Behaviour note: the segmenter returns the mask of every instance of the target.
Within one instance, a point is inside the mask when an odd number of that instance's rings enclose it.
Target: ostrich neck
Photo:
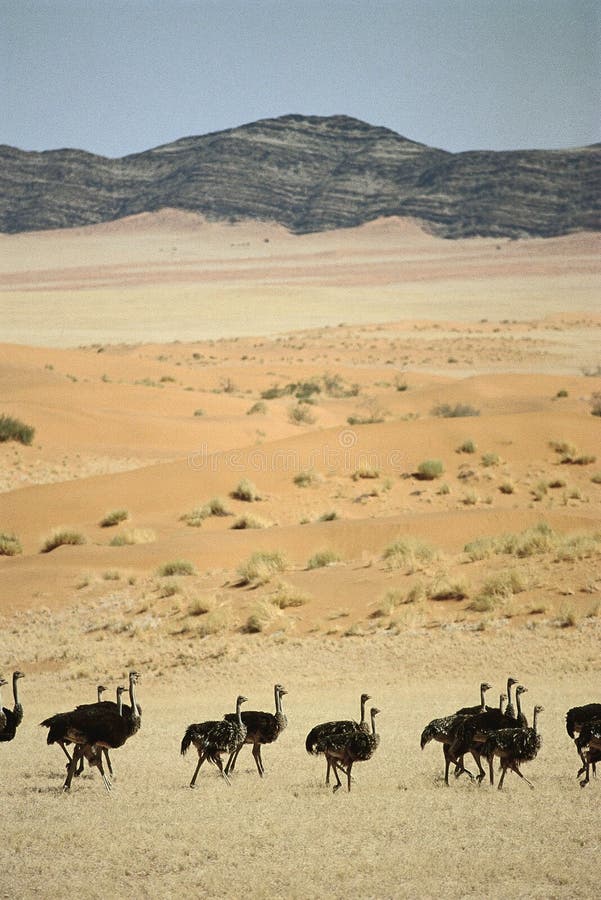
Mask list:
[[[517,717],[519,721],[521,718],[521,693],[517,691],[516,692],[516,701]]]
[[[362,698],[361,703],[361,714],[360,725],[364,725],[365,723],[365,713],[366,699]]]
[[[118,715],[121,717],[123,714],[123,710],[122,712],[123,706],[122,693],[120,690],[117,695],[117,701]]]
[[[241,728],[243,724],[241,716],[241,703],[237,702],[236,711],[238,724]]]
[[[135,680],[132,678],[130,678],[129,691],[131,707],[131,713],[132,719],[138,719],[139,715],[136,701],[135,688]]]
[[[18,689],[18,680],[19,679],[14,676],[13,677],[13,690],[14,704],[16,708],[19,704]]]
[[[375,714],[372,714],[371,718],[372,730],[372,735],[375,739],[377,737],[376,728],[376,718]]]
[[[508,680],[507,688],[508,704],[508,708],[510,708],[513,704],[511,691],[513,686],[511,682],[509,681]]]
[[[0,713],[2,710],[2,701],[1,696],[2,688],[0,685]]]
[[[279,692],[277,688],[277,686],[274,690],[275,704],[276,715],[281,712],[281,700]]]
[[[537,734],[537,728],[538,710],[535,709],[533,715],[533,723],[532,727],[535,734]]]

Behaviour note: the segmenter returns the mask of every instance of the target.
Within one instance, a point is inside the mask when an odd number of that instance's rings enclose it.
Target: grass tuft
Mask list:
[[[442,475],[444,471],[444,467],[442,461],[435,459],[429,459],[422,462],[418,465],[417,471],[413,476],[420,480],[434,480]]]
[[[383,558],[389,569],[405,568],[409,573],[415,572],[425,564],[434,560],[438,557],[438,551],[430,545],[417,539],[408,537],[399,539],[385,549]]]
[[[14,556],[22,553],[22,547],[18,538],[13,533],[0,533],[0,556]]]
[[[24,423],[18,419],[5,415],[0,415],[0,443],[10,441],[15,441],[27,446],[31,445],[35,432],[35,428]]]
[[[99,524],[103,528],[116,526],[127,519],[129,515],[128,511],[124,509],[118,509],[106,514]]]
[[[231,494],[232,498],[246,502],[255,502],[262,499],[255,485],[249,479],[242,479]]]
[[[307,569],[313,569],[325,567],[336,564],[336,563],[340,562],[340,557],[338,553],[330,549],[325,549],[315,553],[307,562]]]
[[[268,583],[274,575],[285,570],[286,566],[286,560],[284,554],[279,551],[256,551],[250,556],[248,560],[239,567],[237,571],[239,576],[239,585],[260,585]]]
[[[157,573],[160,577],[177,576],[190,576],[196,574],[195,568],[191,562],[183,560],[177,560],[165,563],[158,568]]]
[[[82,545],[86,543],[86,539],[84,535],[78,532],[67,530],[61,530],[54,533],[45,540],[40,552],[47,553],[52,551],[60,546],[67,545]]]

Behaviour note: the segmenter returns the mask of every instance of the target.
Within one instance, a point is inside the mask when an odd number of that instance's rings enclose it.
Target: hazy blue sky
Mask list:
[[[294,112],[321,115],[344,113],[392,129],[412,139],[451,150],[579,146],[601,140],[600,118],[601,0],[70,0],[0,0],[0,142],[34,150],[73,146],[113,157],[139,151],[185,136],[224,129],[262,118]]]

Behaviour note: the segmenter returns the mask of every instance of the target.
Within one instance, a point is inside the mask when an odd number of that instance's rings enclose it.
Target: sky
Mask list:
[[[30,151],[72,147],[112,157],[145,150],[186,136],[203,134],[289,113],[312,115],[345,114],[389,128],[413,140],[452,151],[477,149],[566,148],[601,141],[601,3],[597,0],[69,0],[0,0],[0,142]]]

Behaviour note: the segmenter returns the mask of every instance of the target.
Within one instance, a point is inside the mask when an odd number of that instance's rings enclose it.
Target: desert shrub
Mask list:
[[[243,632],[250,634],[262,632],[270,623],[274,618],[277,613],[273,606],[263,601],[259,601],[252,609],[242,629]]]
[[[473,440],[468,439],[458,446],[456,452],[460,453],[469,454],[473,454],[477,451],[477,446]]]
[[[601,472],[599,472],[590,477],[591,482],[595,484],[601,484]]]
[[[439,404],[431,409],[431,415],[439,417],[451,418],[460,417],[472,417],[480,415],[480,411],[468,404],[457,403],[453,406],[445,403],[443,404]]]
[[[2,414],[0,417],[0,442],[15,441],[25,445],[31,445],[35,432],[35,428],[24,423],[18,419]]]
[[[265,400],[279,399],[281,397],[292,393],[292,385],[281,387],[278,385],[274,385],[269,388],[261,392],[261,398]]]
[[[405,568],[410,572],[414,572],[424,564],[432,561],[438,557],[438,551],[430,545],[416,539],[408,537],[399,539],[390,545],[384,550],[383,557],[389,569]]]
[[[556,398],[567,398],[568,396],[568,391],[564,389],[560,389],[556,394]]]
[[[555,489],[564,488],[566,485],[566,481],[561,478],[554,478],[547,483],[547,487],[550,489]]]
[[[497,453],[491,452],[484,454],[481,458],[481,464],[485,467],[490,467],[499,465],[500,459]]]
[[[232,525],[232,530],[259,529],[270,527],[271,523],[257,516],[254,516],[250,514],[244,514],[236,519]]]
[[[435,459],[429,459],[420,463],[414,476],[420,480],[433,480],[440,477],[444,471],[444,467],[442,461]]]
[[[571,561],[580,560],[591,557],[597,554],[601,548],[601,534],[591,533],[586,534],[575,534],[563,536],[558,539],[558,543],[555,555],[555,559],[559,561]]]
[[[330,549],[325,549],[315,553],[307,562],[307,569],[314,569],[329,566],[340,562],[340,557],[338,553]]]
[[[286,560],[284,555],[279,551],[256,551],[251,555],[247,561],[240,566],[237,571],[239,576],[239,585],[244,585],[248,584],[257,585],[265,584],[269,582],[273,575],[283,571],[286,567]]]
[[[591,414],[597,417],[601,417],[601,392],[595,392],[592,396],[590,401],[591,409]]]
[[[510,481],[503,481],[499,486],[499,491],[504,494],[509,495],[513,494],[515,492],[515,488],[514,484]]]
[[[376,479],[380,477],[380,470],[373,466],[366,464],[356,469],[352,474],[353,481],[357,481],[361,479]]]
[[[478,561],[489,558],[495,553],[495,543],[493,538],[480,538],[467,543],[464,547],[464,552],[467,554],[470,561]]]
[[[214,598],[210,597],[211,598],[194,598],[189,604],[186,612],[188,616],[196,617],[208,614],[215,606]]]
[[[461,499],[462,505],[468,506],[477,505],[479,498],[477,493],[473,489],[465,492]]]
[[[562,604],[559,611],[559,615],[557,621],[557,625],[561,628],[575,627],[578,623],[578,618],[573,606],[566,604]]]
[[[232,513],[226,506],[224,501],[220,497],[216,497],[209,500],[202,508],[207,516],[222,517],[226,517],[232,515]]]
[[[253,502],[261,500],[261,496],[258,492],[256,487],[249,479],[242,479],[233,491],[232,490],[231,496],[235,499],[247,502]]]
[[[352,415],[347,418],[347,423],[352,426],[361,425],[376,424],[384,422],[384,414],[380,412],[378,413],[373,413],[366,415]]]
[[[408,390],[408,383],[403,379],[398,378],[398,375],[395,379],[395,387],[398,392],[404,392]]]
[[[426,591],[424,583],[421,581],[416,581],[414,585],[409,590],[406,596],[405,603],[414,603],[422,601],[426,598]]]
[[[346,385],[343,379],[338,373],[332,374],[325,373],[322,379],[325,392],[330,396],[336,398],[346,398],[356,396],[360,393],[360,385],[356,383],[350,385]]]
[[[158,568],[157,573],[160,577],[177,576],[190,576],[195,574],[196,572],[195,568],[191,562],[183,560],[177,560],[165,563]]]
[[[158,596],[161,598],[169,598],[181,592],[181,586],[177,582],[173,581],[165,581],[159,585],[158,592]]]
[[[205,637],[220,633],[227,629],[230,623],[230,612],[228,607],[224,605],[220,605],[211,610],[200,618],[196,634],[200,637]]]
[[[180,516],[180,521],[184,521],[189,527],[201,527],[203,522],[207,518],[207,514],[204,508],[196,507],[189,513],[187,513]]]
[[[323,477],[313,469],[304,470],[296,474],[293,480],[294,484],[300,487],[305,487],[312,486],[324,480]]]
[[[0,533],[0,556],[14,556],[22,553],[22,547],[18,538],[13,533]]]
[[[319,516],[318,521],[323,522],[328,522],[337,520],[339,518],[339,514],[334,510],[330,510],[325,512]]]
[[[150,529],[126,529],[113,536],[110,542],[110,546],[126,546],[153,543],[156,539],[156,533]]]
[[[463,580],[450,581],[444,580],[431,586],[429,597],[433,600],[437,601],[454,600],[458,601],[468,597],[468,592],[466,584]]]
[[[472,599],[467,606],[467,609],[478,612],[488,612],[494,609],[497,601],[492,596],[484,595],[479,595]]]
[[[314,424],[316,420],[315,416],[311,412],[310,408],[305,404],[299,403],[294,406],[291,406],[288,411],[288,417],[290,422],[297,425],[304,424]]]
[[[115,581],[120,580],[120,573],[116,570],[106,570],[102,575],[103,580],[108,581]]]
[[[108,513],[107,513],[99,523],[101,527],[112,527],[128,519],[128,511],[124,509],[118,509]]]
[[[542,522],[535,526],[517,534],[507,534],[502,536],[495,541],[495,552],[514,556],[519,558],[523,558],[546,553],[552,551],[556,545],[556,536],[551,528],[546,523]]]
[[[82,545],[86,543],[86,539],[84,535],[78,532],[67,530],[55,531],[50,537],[48,537],[45,541],[41,549],[42,553],[50,552],[62,545]]]
[[[252,415],[259,414],[263,415],[267,413],[267,405],[262,401],[257,401],[247,410],[246,415]]]
[[[204,409],[200,408],[197,408],[194,412],[194,416],[197,417],[202,417],[206,414],[205,413]]]
[[[446,483],[442,483],[444,484],[441,484],[437,492],[437,494],[442,496],[447,495],[449,495],[451,491],[450,486]]]
[[[269,600],[272,604],[281,609],[292,608],[301,606],[309,602],[310,596],[289,583],[281,580],[277,585],[275,591],[269,596]]]

